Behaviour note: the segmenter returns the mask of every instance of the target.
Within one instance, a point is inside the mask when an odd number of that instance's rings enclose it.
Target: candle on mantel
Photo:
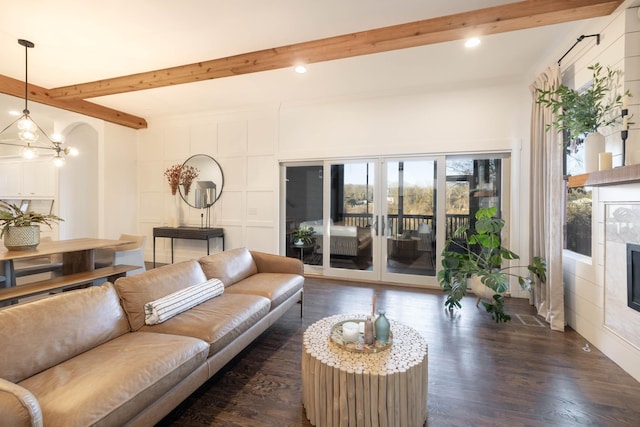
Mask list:
[[[599,153],[599,169],[600,171],[604,170],[608,170],[612,169],[612,153],[610,152],[601,152],[603,153]]]
[[[622,109],[627,109],[628,107],[628,97],[630,96],[625,94],[622,98]]]
[[[628,116],[624,116],[623,119],[622,130],[627,130],[628,128]]]

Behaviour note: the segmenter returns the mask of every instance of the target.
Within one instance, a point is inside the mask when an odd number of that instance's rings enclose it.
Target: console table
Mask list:
[[[174,263],[174,239],[201,240],[205,240],[207,243],[207,255],[210,255],[210,239],[215,237],[222,238],[222,249],[224,252],[224,232],[223,228],[207,228],[182,226],[180,227],[153,227],[153,266],[155,269],[156,261],[156,237],[171,238],[171,263]]]

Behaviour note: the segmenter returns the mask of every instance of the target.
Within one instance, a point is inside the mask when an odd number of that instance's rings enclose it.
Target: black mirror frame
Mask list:
[[[196,206],[196,204],[190,202],[188,196],[183,193],[183,190],[181,185],[178,186],[178,190],[183,201],[190,206],[197,209],[205,209],[210,207],[218,201],[221,195],[224,187],[224,174],[222,169],[219,163],[212,157],[208,155],[204,154],[196,154],[188,158],[183,164],[183,168],[186,166],[193,166],[188,163],[196,157],[205,157],[209,159],[213,162],[212,167],[216,167],[219,171],[221,181],[220,183],[215,182],[216,186],[219,184],[219,188],[216,192],[216,196],[214,200],[210,203],[206,204],[202,206]],[[191,191],[195,191],[195,189]]]

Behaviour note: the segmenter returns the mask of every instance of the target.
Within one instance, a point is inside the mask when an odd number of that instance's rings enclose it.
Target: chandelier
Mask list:
[[[21,143],[15,143],[3,141],[0,144],[22,147],[22,157],[26,159],[32,159],[38,156],[40,150],[51,150],[54,152],[53,161],[57,167],[64,165],[66,155],[77,156],[78,150],[72,147],[64,147],[64,139],[62,135],[56,134],[50,136],[46,134],[36,122],[31,118],[28,106],[28,49],[36,46],[32,42],[22,39],[18,39],[18,43],[25,48],[25,84],[24,109],[19,117],[0,132],[0,136],[15,125],[18,137]],[[40,134],[44,136],[43,140],[40,139]]]

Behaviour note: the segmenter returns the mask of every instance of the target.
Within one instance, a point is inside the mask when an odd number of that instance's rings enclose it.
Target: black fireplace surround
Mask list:
[[[636,311],[640,311],[640,244],[627,243],[627,294],[628,306]]]

